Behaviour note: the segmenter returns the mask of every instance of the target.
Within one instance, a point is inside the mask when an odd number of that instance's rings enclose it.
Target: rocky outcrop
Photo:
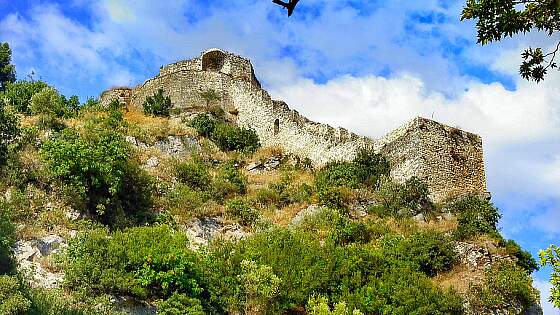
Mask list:
[[[32,284],[38,287],[49,288],[58,288],[63,280],[64,276],[63,272],[57,272],[47,269],[44,264],[48,263],[48,259],[54,254],[59,253],[61,249],[65,248],[67,244],[63,238],[57,235],[48,235],[38,239],[26,241],[18,241],[13,250],[19,269],[31,275]]]

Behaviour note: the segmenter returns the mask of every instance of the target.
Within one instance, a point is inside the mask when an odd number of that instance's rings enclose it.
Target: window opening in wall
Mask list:
[[[279,119],[276,119],[274,122],[274,135],[277,135],[279,132]]]

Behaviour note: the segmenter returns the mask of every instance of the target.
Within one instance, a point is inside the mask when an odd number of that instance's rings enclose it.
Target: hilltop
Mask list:
[[[513,241],[502,238],[497,228],[500,215],[487,194],[480,136],[419,117],[380,139],[371,139],[307,120],[282,102],[273,100],[261,87],[248,60],[216,49],[204,52],[201,57],[162,67],[158,76],[137,87],[111,89],[80,105],[40,81],[21,81],[9,85],[1,97],[5,134],[9,136],[2,165],[0,227],[0,294],[4,299],[0,313],[65,314],[151,314],[376,314],[542,314],[530,274],[537,266],[533,258]]]

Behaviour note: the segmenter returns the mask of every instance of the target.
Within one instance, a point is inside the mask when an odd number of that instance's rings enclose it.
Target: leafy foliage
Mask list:
[[[239,194],[245,194],[247,191],[247,187],[248,183],[247,178],[243,173],[236,168],[232,162],[227,162],[219,169],[213,185],[214,185],[213,189],[216,197],[221,198],[228,197]]]
[[[140,297],[154,296],[159,297],[169,296],[175,289],[196,298],[201,292],[200,284],[201,282],[197,255],[188,249],[188,241],[186,235],[175,232],[165,225],[150,227],[140,227],[110,233],[105,229],[97,229],[86,232],[73,239],[70,243],[64,259],[65,271],[65,285],[86,294],[97,293],[105,293],[128,294]]]
[[[159,89],[151,96],[147,97],[143,105],[143,110],[146,115],[165,117],[169,116],[172,105],[170,97],[164,95],[164,89]]]
[[[16,78],[16,74],[15,67],[11,62],[12,56],[12,51],[8,43],[0,43],[0,91],[4,91],[7,83],[11,83],[15,82]]]
[[[199,299],[191,298],[184,294],[174,292],[170,298],[162,301],[158,303],[158,314],[167,315],[206,315]]]
[[[529,273],[516,265],[508,262],[493,265],[487,270],[485,283],[471,286],[469,302],[474,313],[488,313],[494,309],[500,309],[508,311],[514,311],[515,304],[519,304],[526,309],[538,300],[538,293],[532,286],[532,279]]]
[[[529,252],[525,251],[513,240],[508,240],[503,243],[508,254],[516,258],[517,258],[516,264],[525,270],[530,273],[534,271],[539,269],[537,263],[534,259]]]
[[[194,189],[206,189],[210,186],[211,182],[211,177],[206,166],[202,162],[198,161],[195,161],[190,163],[180,163],[176,166],[177,176],[180,181],[186,184],[190,187]]]
[[[477,19],[476,27],[478,34],[478,43],[483,45],[522,33],[524,34],[534,29],[551,36],[560,32],[560,6],[556,0],[539,1],[525,0],[467,0],[461,19]],[[541,48],[527,48],[522,55],[523,60],[519,72],[523,78],[538,82],[543,80],[549,69],[557,68],[555,61],[556,54],[560,47],[560,41],[555,49],[548,53],[544,53]]]
[[[103,222],[116,226],[125,226],[130,225],[129,218],[125,215],[132,215],[135,221],[145,220],[145,210],[149,208],[151,204],[149,193],[151,183],[149,178],[130,159],[130,153],[128,145],[123,136],[113,131],[102,128],[98,125],[94,125],[83,136],[71,130],[65,130],[45,142],[41,148],[41,156],[49,168],[51,176],[62,181],[71,198],[82,203],[82,208],[90,213],[100,216]]]
[[[257,220],[259,216],[259,212],[247,205],[240,199],[233,199],[227,203],[227,214],[233,218],[238,219],[240,223],[246,226],[253,225]]]
[[[560,246],[552,245],[547,249],[539,252],[541,266],[549,266],[553,269],[550,281],[552,285],[551,291],[551,295],[549,299],[554,305],[556,307],[560,308]]]
[[[456,231],[456,237],[463,239],[475,236],[481,234],[497,234],[497,224],[501,216],[498,211],[488,200],[484,200],[476,196],[469,196],[453,203],[450,207],[451,210],[457,214],[458,227]]]
[[[15,228],[11,220],[11,213],[8,212],[8,207],[4,202],[0,202],[0,275],[9,272],[13,270],[14,264],[12,257],[12,249],[16,241]]]
[[[12,83],[8,83],[4,92],[5,99],[7,100],[7,104],[15,108],[19,112],[26,114],[31,114],[30,106],[32,97],[37,93],[38,93],[49,86],[41,81],[30,81],[22,80]]]
[[[389,236],[384,239],[382,243],[386,254],[396,260],[404,263],[411,262],[417,266],[419,270],[429,276],[434,276],[440,272],[450,270],[455,260],[455,253],[453,245],[449,239],[440,233],[432,231],[420,232],[415,233],[408,238]]]
[[[409,178],[404,184],[397,183],[385,177],[380,182],[377,193],[380,199],[381,204],[370,210],[382,216],[389,215],[400,217],[405,217],[421,213],[426,213],[434,208],[434,206],[429,198],[429,191],[427,185],[422,181],[416,177]]]
[[[0,301],[3,301],[0,304],[0,314],[23,314],[27,312],[30,308],[31,302],[22,292],[22,286],[18,278],[6,275],[0,275]]]
[[[324,297],[313,297],[309,299],[307,304],[308,314],[313,315],[350,315],[350,313],[344,301],[335,304],[333,310],[331,311],[328,300],[328,298]],[[355,308],[351,314],[354,315],[359,315],[364,314]]]
[[[2,100],[0,100],[0,168],[6,164],[7,160],[8,150],[8,146],[16,140],[20,133],[18,122],[17,118],[13,115],[11,113],[7,112]]]
[[[376,187],[380,178],[385,175],[389,175],[389,168],[388,163],[385,158],[371,150],[366,148],[359,151],[355,159],[350,162],[332,162],[323,167],[315,176],[315,185],[321,203],[325,205],[340,208],[344,207],[344,196],[345,190],[357,188],[360,184]]]
[[[278,289],[281,281],[273,272],[271,267],[264,265],[259,265],[255,262],[251,260],[243,260],[241,263],[241,273],[237,276],[241,286],[245,303],[245,314],[255,314],[263,311],[270,302],[278,293]]]
[[[191,121],[191,125],[199,132],[199,134],[209,138],[214,141],[219,148],[225,151],[240,151],[252,153],[260,147],[258,136],[254,130],[242,128],[223,122],[217,121],[206,114],[199,114]]]

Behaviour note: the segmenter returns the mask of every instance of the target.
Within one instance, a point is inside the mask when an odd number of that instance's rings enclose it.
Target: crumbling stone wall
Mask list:
[[[476,194],[486,197],[486,185],[482,145],[482,140],[480,136],[438,123],[432,120],[418,117],[378,141],[378,150],[389,160],[391,167],[391,177],[400,183],[413,176],[417,176],[429,184],[432,199],[438,201],[452,198],[467,194]]]
[[[387,157],[392,167],[391,177],[401,182],[413,176],[421,178],[428,183],[433,201],[439,201],[469,193],[485,194],[486,190],[481,137],[423,118],[417,118],[380,139],[376,140],[354,134],[342,128],[336,128],[311,121],[288,107],[284,102],[272,100],[268,93],[262,89],[254,74],[251,63],[247,59],[219,50],[213,49],[203,53],[199,58],[175,63],[161,68],[159,75],[130,91],[129,107],[140,109],[146,98],[162,88],[171,99],[173,106],[178,109],[189,112],[207,110],[208,105],[201,93],[213,89],[221,98],[212,105],[222,107],[228,115],[229,119],[241,126],[254,129],[258,135],[263,146],[280,146],[286,152],[310,159],[314,165],[319,166],[335,160],[351,160],[360,148],[370,146]],[[117,94],[113,90],[102,93],[102,102],[107,103]]]
[[[99,100],[101,105],[107,107],[113,100],[117,100],[121,105],[125,105],[129,103],[133,91],[129,88],[113,88],[103,92],[100,96]]]

